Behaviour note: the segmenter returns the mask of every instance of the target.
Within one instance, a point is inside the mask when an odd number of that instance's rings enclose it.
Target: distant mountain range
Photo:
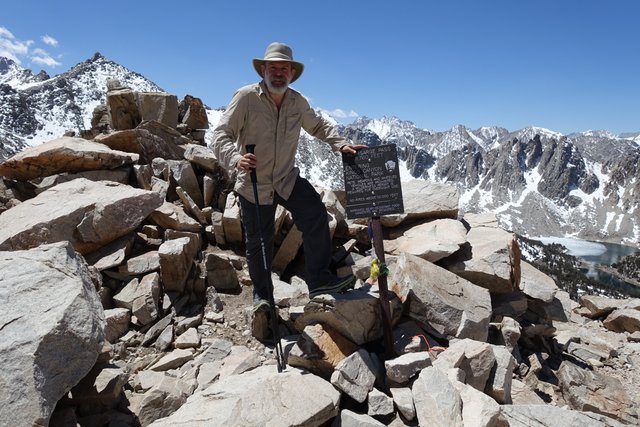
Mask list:
[[[65,73],[52,77],[43,72],[35,75],[29,70],[24,69],[8,58],[0,57],[0,159],[20,151],[26,147],[39,144],[62,135],[66,130],[90,129],[90,122],[93,110],[98,105],[106,101],[106,78],[115,78],[125,85],[141,91],[163,91],[160,87],[143,76],[107,59],[97,52],[92,58],[77,65]]]
[[[637,246],[640,236],[640,132],[616,135],[606,131],[589,131],[567,135],[537,127],[530,127],[513,132],[499,127],[483,127],[472,131],[461,124],[443,132],[417,128],[413,123],[392,117],[374,119],[362,117],[349,125],[339,125],[340,132],[353,141],[371,146],[393,143],[397,145],[402,167],[402,179],[426,179],[448,183],[459,187],[461,212],[495,212],[504,228],[529,236],[571,236],[593,240],[601,240]],[[163,91],[155,83],[97,53],[93,57],[54,77],[24,69],[9,59],[0,57],[0,161],[26,148],[60,136],[67,130],[89,129],[93,108],[105,101],[107,78],[116,78],[124,85],[139,91]],[[340,158],[331,152],[327,146],[303,133],[297,159],[302,173],[319,186],[335,189],[343,188]],[[208,110],[210,121],[214,126],[221,114],[220,110]]]

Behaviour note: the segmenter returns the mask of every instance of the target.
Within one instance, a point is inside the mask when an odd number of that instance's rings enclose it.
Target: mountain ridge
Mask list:
[[[528,236],[566,236],[636,245],[640,237],[640,182],[637,164],[640,157],[640,131],[616,135],[605,130],[577,132],[566,135],[536,125],[513,131],[497,126],[484,126],[474,130],[460,124],[444,131],[418,128],[413,122],[392,116],[379,118],[358,117],[353,123],[339,126],[339,132],[354,142],[368,145],[397,144],[403,179],[427,179],[456,185],[460,191],[461,212],[495,211],[503,227]],[[165,91],[143,76],[96,53],[89,59],[54,77],[24,69],[6,58],[0,58],[0,160],[32,146],[60,136],[67,130],[89,129],[93,109],[105,101],[107,78],[114,78],[137,91]],[[343,188],[341,160],[327,146],[303,133],[297,157],[301,173],[317,185],[332,189]],[[211,125],[207,135],[208,142],[221,111],[208,109]]]
[[[94,108],[106,100],[106,79],[113,78],[120,80],[122,84],[130,86],[142,91],[165,92],[160,87],[140,74],[110,60],[97,51],[91,58],[77,64],[69,70],[53,77],[39,74],[35,77],[32,72],[26,72],[8,58],[2,58],[4,66],[0,67],[0,158],[5,158],[18,152],[29,146],[33,146],[62,135],[66,130],[90,129],[91,116]]]

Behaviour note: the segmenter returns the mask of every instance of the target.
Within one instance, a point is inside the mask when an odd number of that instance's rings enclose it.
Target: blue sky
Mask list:
[[[483,126],[501,126],[514,131],[533,124],[564,133],[602,128],[616,133],[640,131],[640,0],[578,0],[358,1],[196,1],[186,2],[113,0],[101,2],[19,0],[3,3],[0,18],[0,55],[14,55],[23,67],[58,74],[91,57],[97,51],[130,69],[139,72],[179,98],[187,94],[202,98],[211,108],[225,106],[237,87],[259,80],[251,65],[251,58],[262,56],[269,42],[280,41],[292,45],[295,58],[305,64],[305,73],[293,86],[309,97],[314,107],[330,111],[343,111],[347,117],[359,115],[371,117],[394,116],[414,122],[419,127],[442,131],[460,123],[473,129]]]

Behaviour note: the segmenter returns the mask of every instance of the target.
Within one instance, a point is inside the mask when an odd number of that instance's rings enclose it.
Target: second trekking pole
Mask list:
[[[270,308],[270,313],[275,352],[278,372],[282,372],[286,367],[280,336],[273,291],[273,283],[271,277],[271,272],[268,265],[263,233],[257,186],[257,179],[256,168],[251,169],[251,177],[256,209],[256,218],[258,225],[259,234],[262,253],[263,265],[266,276],[268,279],[268,300]],[[250,144],[246,145],[247,153],[254,154],[255,144]]]

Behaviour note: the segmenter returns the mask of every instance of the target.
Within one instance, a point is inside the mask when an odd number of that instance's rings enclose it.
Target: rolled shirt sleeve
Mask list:
[[[234,169],[236,164],[242,156],[238,142],[239,136],[242,132],[246,114],[246,103],[243,103],[244,95],[240,89],[235,94],[221,118],[213,134],[212,150],[219,163],[225,170],[229,171]]]

